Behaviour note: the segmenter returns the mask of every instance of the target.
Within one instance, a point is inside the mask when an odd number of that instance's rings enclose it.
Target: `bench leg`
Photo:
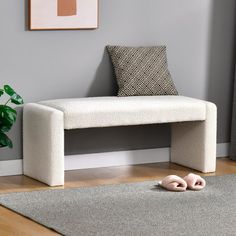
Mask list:
[[[212,103],[206,101],[206,120],[204,121],[185,122],[177,123],[172,124],[171,150],[171,162],[172,162],[191,168],[198,170],[205,173],[210,172],[214,172],[216,168],[216,121],[217,117],[216,106]]]
[[[56,186],[64,184],[64,121],[62,112],[53,108],[37,104],[31,103],[24,106],[23,133],[23,170],[24,174],[47,184],[51,186]]]

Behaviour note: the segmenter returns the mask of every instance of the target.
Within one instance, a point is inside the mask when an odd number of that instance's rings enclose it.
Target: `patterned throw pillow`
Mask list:
[[[134,96],[157,95],[178,95],[178,93],[173,82],[170,74],[168,69],[166,51],[166,46],[139,47],[110,46],[107,46],[107,49],[110,55],[114,68],[117,81],[119,87],[118,96]]]

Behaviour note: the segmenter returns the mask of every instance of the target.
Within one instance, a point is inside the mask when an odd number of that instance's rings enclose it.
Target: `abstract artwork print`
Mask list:
[[[49,30],[72,29],[96,29],[98,26],[98,0],[30,0],[29,11],[30,15],[29,20],[30,18],[30,30]]]

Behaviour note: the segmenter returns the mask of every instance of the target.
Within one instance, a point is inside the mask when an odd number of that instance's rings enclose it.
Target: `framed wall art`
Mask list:
[[[98,26],[98,0],[29,0],[29,24],[30,30],[55,30],[78,29],[96,29]]]

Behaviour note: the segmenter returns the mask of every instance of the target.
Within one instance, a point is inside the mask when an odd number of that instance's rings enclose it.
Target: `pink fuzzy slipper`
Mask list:
[[[201,190],[206,186],[206,182],[205,181],[201,176],[191,173],[189,174],[183,178],[186,181],[188,189],[195,190]]]
[[[173,191],[177,191],[181,192],[186,191],[187,187],[187,183],[181,178],[178,176],[174,175],[170,175],[166,177],[161,181],[159,183],[162,187],[168,190]]]

